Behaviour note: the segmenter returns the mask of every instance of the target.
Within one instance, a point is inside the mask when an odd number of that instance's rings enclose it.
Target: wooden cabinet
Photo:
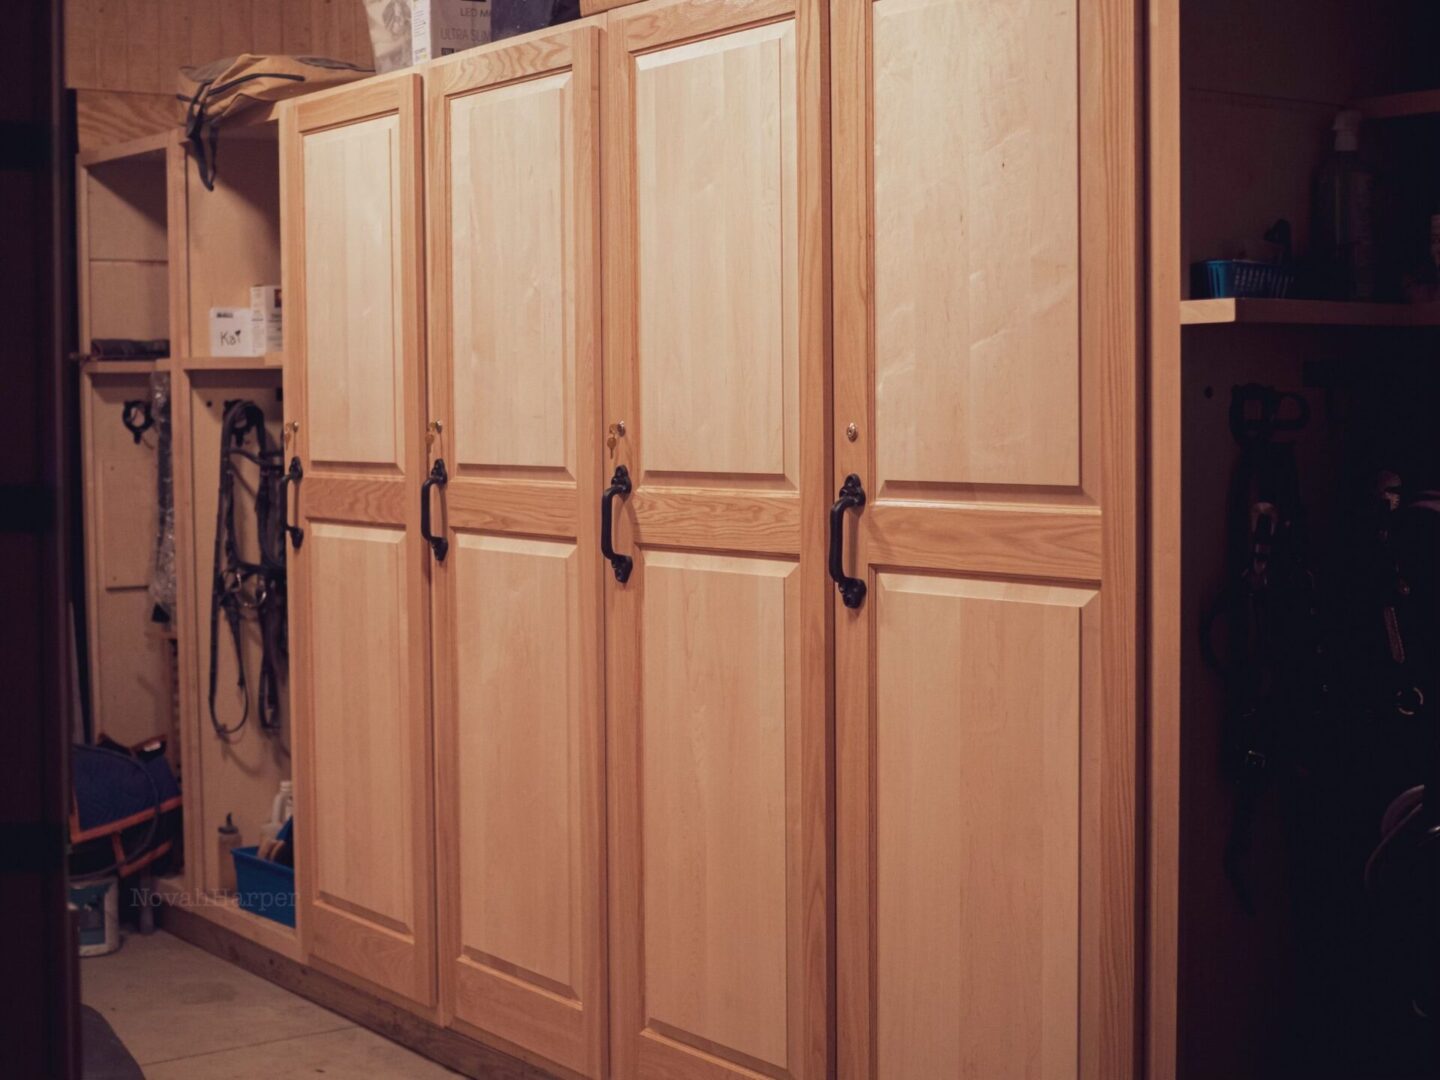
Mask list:
[[[1126,1078],[1135,1076],[1138,331],[1134,15],[1123,1],[845,0],[812,0],[655,0],[296,104],[285,113],[290,417],[298,425],[300,549],[293,555],[294,652],[305,934],[316,961],[415,1003],[464,1033],[580,1077],[646,1078]],[[831,521],[841,526],[842,568],[867,588],[847,607],[827,576]],[[421,304],[420,82],[424,82],[429,297]],[[836,515],[831,501],[851,473],[868,497]],[[601,506],[613,510],[614,560],[601,557]],[[420,535],[423,497],[435,540]]]
[[[826,411],[823,117],[819,79],[822,11],[812,2],[682,2],[612,12],[604,83],[606,284],[605,419],[626,429],[603,463],[607,474],[624,466],[634,489],[616,505],[616,547],[634,559],[628,581],[606,569],[610,815],[611,1068],[615,1077],[823,1077],[827,1066],[826,746],[830,601],[824,570]]]
[[[599,31],[591,25],[449,60],[427,73],[430,213],[430,413],[441,425],[430,454],[447,469],[448,482],[435,502],[448,548],[433,570],[441,995],[457,1024],[588,1077],[602,1077],[605,1057],[604,738],[600,559],[595,508],[600,494]]]
[[[305,100],[286,112],[283,129],[287,305],[286,408],[303,477],[291,494],[304,541],[290,550],[291,670],[295,724],[301,909],[312,958],[424,1007],[436,1001],[430,721],[429,554],[419,532],[419,486],[425,470],[422,297],[421,82],[407,75]]]
[[[836,612],[838,1041],[841,1078],[1116,1079],[1135,1075],[1137,634],[1136,557],[1138,332],[1133,5],[1107,0],[966,3],[960,0],[834,0],[832,85],[835,273],[834,489],[854,473],[868,498],[844,519],[844,568],[869,588],[860,604]]]

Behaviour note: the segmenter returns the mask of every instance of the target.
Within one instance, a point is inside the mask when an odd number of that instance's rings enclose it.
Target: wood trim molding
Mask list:
[[[627,52],[636,54],[722,33],[733,33],[746,28],[789,18],[797,20],[797,35],[808,33],[808,15],[804,0],[679,0],[672,3],[652,4],[611,21],[609,31]],[[816,63],[803,54],[796,57],[802,64]],[[797,48],[804,50],[805,43],[797,41]]]
[[[356,123],[393,113],[404,113],[407,108],[419,108],[406,100],[412,95],[415,103],[424,98],[420,86],[421,76],[416,68],[410,67],[385,75],[332,87],[280,103],[280,117],[289,111],[295,118],[296,130],[301,135],[329,127]]]
[[[580,0],[580,10],[582,16],[591,16],[617,8],[640,2],[640,0]]]
[[[1102,725],[1090,813],[1098,814],[1100,842],[1082,870],[1081,906],[1091,912],[1082,926],[1080,1076],[1088,1080],[1143,1077],[1144,819],[1140,806],[1143,781],[1145,655],[1143,577],[1145,567],[1142,463],[1145,375],[1143,370],[1146,284],[1144,276],[1144,154],[1143,9],[1137,0],[1092,0],[1079,8],[1082,137],[1090,141],[1081,153],[1081,354],[1099,360],[1099,481],[1102,510],[1101,567]]]
[[[560,1077],[458,1033],[426,1022],[412,1012],[238,935],[193,911],[166,905],[160,909],[160,923],[167,932],[222,959],[335,1012],[423,1056],[477,1080],[563,1080]]]
[[[1147,639],[1147,781],[1143,809],[1147,822],[1146,857],[1145,1074],[1150,1080],[1175,1080],[1177,1066],[1178,1032],[1181,652],[1184,633],[1181,605],[1182,508],[1181,489],[1181,447],[1182,345],[1179,312],[1182,294],[1180,13],[1178,0],[1149,0],[1147,38],[1148,99],[1146,116],[1148,249],[1148,394],[1147,465],[1148,516]]]

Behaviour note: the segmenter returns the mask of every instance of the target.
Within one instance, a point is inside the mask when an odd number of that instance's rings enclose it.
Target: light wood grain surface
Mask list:
[[[1133,25],[1124,1],[971,5],[950,0],[833,0],[832,114],[835,251],[835,488],[853,471],[871,499],[846,525],[846,569],[871,585],[862,609],[836,608],[838,1045],[840,1077],[1123,1078],[1136,1075],[1138,653],[1137,194]]]
[[[357,88],[349,99],[335,94],[297,103],[282,113],[282,225],[285,242],[287,419],[300,424],[292,449],[302,460],[306,476],[292,496],[305,543],[290,553],[292,680],[298,816],[302,823],[297,871],[305,945],[316,965],[347,973],[408,1006],[434,1015],[436,988],[430,687],[428,548],[419,536],[418,488],[424,473],[423,213],[420,79],[410,73]]]
[[[884,572],[875,578],[875,783],[876,1059],[878,1077],[1074,1076],[1079,1037],[1075,944],[1078,938],[1081,834],[1076,827],[1082,742],[1094,737],[1099,716],[1082,705],[1098,688],[1097,593],[1092,589]]]
[[[65,85],[76,90],[77,134],[81,150],[107,146],[151,132],[178,131],[183,107],[176,99],[179,69],[243,53],[325,56],[371,68],[373,57],[365,8],[361,0],[65,0]]]
[[[137,444],[121,422],[126,401],[150,401],[149,371],[110,374],[86,369],[79,378],[87,576],[86,609],[91,719],[94,730],[129,746],[155,735],[172,734],[172,693],[166,652],[170,646],[150,617],[154,604],[148,588],[156,538],[156,434],[152,428]]]
[[[636,490],[617,504],[617,549],[635,557],[634,574],[622,585],[606,570],[610,815],[611,1073],[634,1078],[823,1077],[829,1068],[826,723],[828,707],[828,600],[822,565],[826,432],[824,123],[820,81],[823,15],[814,3],[680,2],[637,4],[611,13],[604,88],[606,284],[605,421],[627,425],[603,468],[627,465]]]
[[[281,271],[279,158],[273,123],[263,138],[226,140],[214,190],[207,190],[199,179],[195,161],[187,148],[184,152],[186,270],[182,283],[187,295],[188,335],[174,346],[177,355],[204,356],[210,352],[209,314],[212,307],[250,308],[250,286],[279,284]]]
[[[1079,482],[1078,259],[1076,25],[1052,4],[958,4],[937,0],[885,0],[872,6],[873,150],[872,176],[875,402],[877,491],[894,480],[1071,486]]]
[[[65,6],[65,84],[72,88],[171,95],[175,90],[178,68],[245,52],[327,56],[370,66],[373,59],[364,6],[359,0],[67,0]]]
[[[429,454],[446,462],[451,479],[433,505],[451,549],[433,572],[442,1002],[454,1026],[579,1077],[600,1078],[605,1070],[604,732],[601,591],[596,508],[600,490],[599,31],[593,22],[559,29],[439,62],[428,76],[430,231],[430,416],[442,425]]]

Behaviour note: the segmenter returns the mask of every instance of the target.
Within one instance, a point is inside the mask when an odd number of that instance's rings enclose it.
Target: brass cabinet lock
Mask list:
[[[606,442],[607,449],[613,454],[619,438],[625,437],[626,431],[626,425],[624,421],[620,420],[609,425],[607,430],[608,434]]]

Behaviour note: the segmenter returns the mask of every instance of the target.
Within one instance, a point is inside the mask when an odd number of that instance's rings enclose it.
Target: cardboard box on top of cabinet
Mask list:
[[[417,64],[433,58],[447,55],[488,43],[491,39],[491,0],[413,0],[411,17],[412,61]]]

